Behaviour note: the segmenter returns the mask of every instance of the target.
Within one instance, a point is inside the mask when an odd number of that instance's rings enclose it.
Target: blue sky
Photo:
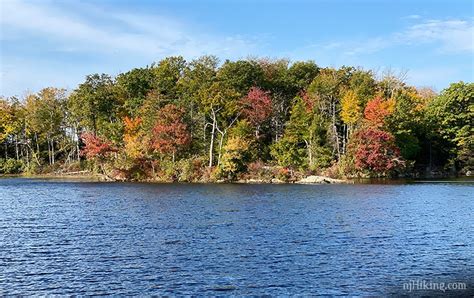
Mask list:
[[[474,1],[468,0],[423,1],[329,0],[320,1],[276,0],[219,0],[166,0],[134,0],[57,1],[43,0],[1,0],[0,5],[1,25],[0,96],[24,95],[28,91],[34,92],[44,87],[53,86],[74,89],[89,73],[102,72],[114,75],[135,67],[142,67],[169,55],[181,55],[189,59],[205,54],[212,54],[224,59],[235,59],[256,56],[297,60],[314,60],[318,65],[338,67],[342,65],[358,66],[381,73],[387,69],[400,73],[407,72],[407,82],[417,86],[429,86],[439,91],[455,81],[474,81]]]

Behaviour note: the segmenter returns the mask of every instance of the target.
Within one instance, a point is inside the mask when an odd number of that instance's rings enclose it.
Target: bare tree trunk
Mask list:
[[[16,160],[19,160],[19,156],[18,141],[18,137],[19,136],[15,135],[15,146]]]
[[[80,149],[79,147],[80,137],[78,133],[78,129],[76,124],[75,129],[75,133],[77,137],[76,145],[77,161],[80,161]]]
[[[336,123],[336,105],[334,101],[333,100],[331,104],[332,106],[332,120],[333,132],[335,140],[336,151],[337,153],[338,159],[340,159],[341,152],[340,151],[340,142],[337,130]]]
[[[5,141],[4,144],[5,155],[5,159],[8,159],[8,154],[7,141]]]
[[[54,166],[55,162],[55,156],[54,143],[54,139],[51,139],[51,149],[52,163]]]
[[[49,136],[47,139],[47,144],[48,148],[47,146],[48,154],[48,160],[50,166],[52,164],[51,159],[50,145]]]
[[[40,153],[38,141],[37,133],[35,133],[35,137],[36,149],[37,150],[35,156],[36,162],[39,167],[41,164],[39,158],[39,153]],[[32,155],[34,151],[35,150],[32,150]]]
[[[343,138],[342,142],[343,140],[342,147],[342,154],[345,154],[346,150],[347,138],[347,126],[345,123],[343,126]]]
[[[213,158],[214,142],[216,126],[216,118],[214,110],[212,115],[213,119],[211,135],[209,150],[209,167],[212,167],[213,163]]]
[[[76,142],[76,147],[77,161],[80,161],[80,154],[79,141]]]
[[[94,114],[93,115],[92,119],[93,121],[93,130],[95,136],[97,133],[96,118]]]
[[[222,154],[223,140],[226,132],[219,131],[221,135],[220,138],[219,143],[219,147],[218,160],[217,165],[220,165],[221,158]]]
[[[236,116],[224,130],[220,130],[216,125],[216,128],[221,135],[219,143],[219,151],[218,160],[218,164],[219,166],[220,162],[222,154],[223,141],[226,135],[228,130],[234,125],[240,115],[240,113],[239,112]]]
[[[38,157],[40,152],[39,146],[37,133],[35,133],[35,140],[37,152]]]
[[[278,129],[279,123],[278,119],[276,119],[275,122],[275,142],[278,142],[279,136],[278,132],[279,128]]]
[[[27,168],[29,169],[30,167],[29,153],[29,149],[27,146],[26,151]]]
[[[313,162],[312,154],[311,145],[311,141],[309,142],[306,140],[304,140],[305,143],[307,148],[309,161],[309,166],[312,166]]]

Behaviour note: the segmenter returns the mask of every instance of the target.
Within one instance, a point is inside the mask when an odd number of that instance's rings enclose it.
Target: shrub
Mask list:
[[[289,181],[292,176],[291,170],[287,168],[281,167],[280,168],[276,168],[275,174],[274,172],[276,178],[282,181],[287,182]]]
[[[271,180],[273,177],[273,173],[270,167],[266,166],[262,161],[258,161],[248,164],[247,169],[247,178],[251,178],[263,180]]]
[[[176,181],[177,179],[177,173],[176,164],[170,160],[165,159],[159,162],[159,169],[157,175],[158,180],[163,181],[171,182],[172,181]]]
[[[195,171],[193,161],[192,159],[182,159],[177,162],[176,161],[177,175],[177,180],[180,182],[190,182],[194,181],[195,177],[194,177],[196,169]]]
[[[0,173],[7,174],[18,174],[24,171],[25,165],[23,161],[24,160],[18,160],[11,158],[7,158],[9,159],[0,159]]]

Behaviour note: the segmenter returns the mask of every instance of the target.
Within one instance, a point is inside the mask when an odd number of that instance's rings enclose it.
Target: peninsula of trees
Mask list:
[[[474,83],[457,82],[438,94],[427,88],[414,88],[390,73],[377,77],[372,72],[352,67],[321,68],[312,61],[290,63],[286,60],[252,59],[219,62],[215,56],[204,56],[191,61],[178,57],[169,57],[144,68],[136,68],[113,77],[105,74],[91,74],[73,91],[50,87],[21,98],[0,98],[0,174],[29,173],[59,173],[87,171],[104,175],[112,179],[160,181],[184,181],[188,182],[251,179],[266,181],[289,181],[313,174],[335,177],[378,177],[468,174],[473,170],[474,161],[473,148]]]

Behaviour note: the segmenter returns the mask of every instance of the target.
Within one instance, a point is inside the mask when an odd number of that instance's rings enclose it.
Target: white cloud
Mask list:
[[[460,20],[454,19],[452,20],[429,20],[412,26],[405,31],[395,37],[403,43],[412,44],[435,43],[440,51],[448,53],[469,52],[474,52],[474,24],[473,20]]]
[[[48,84],[64,87],[75,87],[86,74],[98,71],[113,74],[153,62],[165,56],[180,55],[190,58],[205,54],[213,54],[223,58],[237,58],[261,54],[268,46],[264,43],[269,38],[257,39],[245,36],[220,34],[184,21],[167,17],[163,15],[114,10],[109,7],[101,6],[105,3],[98,1],[91,4],[58,1],[12,0],[0,0],[0,39],[2,43],[0,50],[0,94],[7,95],[14,94],[26,88],[36,90]],[[373,62],[377,55],[389,50],[420,49],[446,55],[474,54],[474,19],[448,19],[428,20],[419,15],[406,16],[406,26],[398,31],[378,36],[370,36],[365,39],[350,39],[329,40],[311,44],[285,52],[270,51],[264,54],[278,55],[296,59],[315,59],[319,63],[335,66],[343,64],[370,67],[377,64]],[[429,77],[430,70],[413,72],[413,80],[419,81]],[[395,58],[386,62],[393,63]],[[52,53],[59,53],[56,58]]]
[[[403,18],[405,19],[409,19],[414,20],[422,18],[420,15],[416,14],[413,14],[409,15]]]
[[[116,10],[103,6],[68,2],[21,0],[0,0],[0,39],[2,43],[0,54],[0,94],[5,95],[21,94],[26,87],[36,91],[50,84],[60,87],[74,87],[88,74],[96,71],[109,73],[113,75],[141,65],[145,65],[169,55],[181,55],[187,58],[192,58],[206,54],[212,54],[224,58],[244,57],[256,52],[257,47],[254,39],[240,36],[231,36],[215,33],[210,33],[204,28],[198,28],[190,24],[160,15]]]
[[[374,36],[363,39],[338,39],[311,44],[286,53],[290,57],[296,59],[315,59],[321,65],[336,67],[347,65],[361,66],[368,69],[376,69],[380,67],[403,68],[408,69],[408,83],[420,86],[434,86],[439,90],[446,87],[451,82],[461,80],[472,81],[474,77],[472,70],[474,62],[472,58],[474,51],[474,19],[425,20],[420,17],[414,17],[410,18],[415,21],[403,28],[397,32],[390,32],[385,35]],[[456,61],[465,59],[465,62],[460,64]]]
[[[469,53],[474,53],[474,23],[472,19],[466,20],[453,19],[451,20],[426,20],[410,26],[399,32],[391,33],[384,36],[371,37],[363,40],[355,40],[331,41],[318,44],[314,44],[307,48],[317,49],[321,51],[332,52],[336,51],[338,54],[346,56],[356,56],[367,55],[399,46],[417,46],[430,44],[438,53],[448,54]]]
[[[83,13],[71,13],[70,9],[42,2],[30,2],[19,0],[3,0],[1,6],[1,26],[21,34],[26,33],[59,43],[61,49],[72,51],[107,53],[114,53],[118,52],[139,55],[145,55],[152,58],[159,56],[180,54],[195,56],[207,53],[227,56],[248,54],[254,48],[254,44],[249,40],[236,36],[221,36],[197,32],[174,20],[160,16],[135,14],[102,10],[89,6],[89,11],[79,10]],[[96,22],[99,16],[101,21]]]

